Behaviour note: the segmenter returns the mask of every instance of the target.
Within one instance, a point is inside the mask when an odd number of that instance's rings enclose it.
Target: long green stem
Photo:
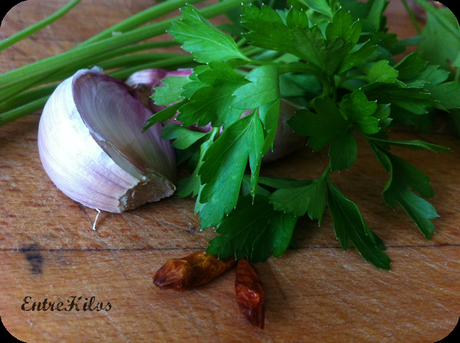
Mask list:
[[[136,43],[163,33],[168,29],[172,22],[177,17],[154,24],[119,35],[115,36],[83,46],[79,46],[69,51],[25,66],[0,75],[0,91],[22,83],[27,80],[31,82],[39,82],[51,74],[59,70],[73,65],[83,60],[89,59],[100,54],[106,53],[122,47]],[[175,7],[168,6],[169,11],[177,10],[186,4],[187,0],[171,0]],[[170,13],[164,9],[159,14],[164,15]],[[0,97],[0,101],[4,101],[7,97],[2,94]],[[30,88],[30,84],[24,84],[23,90]],[[160,3],[155,8],[161,5]]]
[[[113,68],[129,67],[133,65],[144,63],[152,62],[160,60],[164,60],[175,57],[183,55],[184,54],[150,53],[145,53],[141,54],[124,56],[106,61],[99,63],[98,66],[104,70],[115,69]]]
[[[21,84],[17,84],[8,88],[4,90],[0,93],[0,103],[2,103],[15,96],[26,90],[38,85],[43,84],[46,82],[39,83],[40,80],[32,79],[29,80],[24,80]],[[1,79],[0,81],[0,86],[1,84]]]
[[[73,65],[38,81],[34,79],[26,81],[19,85],[7,89],[2,92],[0,97],[1,101],[8,101],[7,99],[14,97],[21,93],[26,89],[63,80],[71,76],[79,69],[90,68],[102,61],[110,60],[116,57],[144,50],[165,47],[178,46],[177,42],[171,41],[164,41],[160,42],[144,43],[126,47],[112,51],[108,53],[97,56],[91,59],[81,61]],[[108,69],[108,67],[100,66],[104,69]],[[0,113],[2,113],[1,109]]]
[[[165,60],[172,59],[171,65],[176,65],[178,60],[188,62],[192,59],[189,57],[184,58],[182,54],[160,53],[153,53],[149,54],[140,54],[124,56],[114,59],[110,59],[97,65],[103,69],[111,69],[127,67],[133,67],[145,64],[149,62],[150,64],[162,60],[161,65],[170,65]],[[18,92],[17,88],[13,87],[3,93],[9,95],[9,99],[0,104],[0,114],[11,110],[24,104],[35,100],[42,95],[50,95],[56,86],[55,84],[50,86],[45,86],[31,91],[23,92]],[[68,68],[40,82],[40,85],[47,84],[63,80],[71,76],[75,73],[75,66],[72,68]],[[152,47],[154,43],[145,43],[133,47],[137,49],[119,49],[126,52],[138,50],[138,46],[143,45],[146,47]],[[78,69],[89,68],[95,65],[95,64],[89,61],[76,68]],[[111,57],[109,53],[106,57]],[[34,84],[34,86],[39,86],[39,84]],[[160,44],[163,45],[170,45],[168,44]],[[157,47],[159,44],[155,44]]]
[[[161,67],[164,66],[175,65],[179,62],[191,62],[191,56],[184,57],[182,54],[176,54],[164,53],[165,54],[154,53],[150,54],[141,54],[129,56],[124,56],[117,59],[114,59],[98,64],[98,66],[105,70],[120,68],[138,68],[142,65],[148,65],[157,64]],[[14,96],[0,104],[0,113],[3,113],[45,96],[49,96],[57,86],[56,84],[54,85],[43,86],[30,91],[24,92]],[[49,79],[46,83],[56,82],[71,76],[72,74],[67,75],[63,74],[56,80]]]
[[[45,104],[49,96],[47,97],[43,97],[7,112],[3,113],[0,114],[0,125],[1,125],[19,118],[23,116],[44,107]]]
[[[127,19],[96,35],[81,44],[80,46],[85,46],[95,42],[100,41],[104,39],[112,37],[113,33],[123,33],[134,29],[140,27],[140,26],[160,17],[177,9],[184,6],[187,3],[192,4],[204,1],[202,0],[190,0],[186,1],[176,0],[170,0],[159,4],[130,17]]]
[[[416,30],[418,34],[421,34],[422,30],[418,23],[416,18],[413,12],[409,6],[408,5],[406,0],[401,0],[402,3],[410,19],[413,26]]]
[[[170,19],[133,30],[129,32],[99,41],[80,48],[73,49],[65,53],[42,60],[6,73],[0,76],[0,90],[4,90],[16,85],[20,85],[28,80],[39,81],[45,78],[52,73],[67,67],[98,54],[106,53],[127,45],[133,44],[164,33],[170,26],[173,21],[178,19],[178,16]],[[251,0],[228,0],[205,8],[201,11],[204,18],[211,18],[231,10],[239,7],[243,3],[247,3]],[[7,99],[1,94],[0,101]],[[27,84],[22,90],[30,88]],[[184,0],[183,3],[188,2]]]
[[[47,26],[60,18],[67,13],[82,0],[73,0],[56,12],[43,20],[7,38],[0,42],[0,51],[1,51],[11,46],[21,40],[31,35]]]
[[[37,88],[20,94],[0,104],[0,117],[4,113],[12,110],[18,107],[20,107],[28,103],[47,96],[51,95],[51,94],[57,86],[57,84],[49,85]]]
[[[5,102],[0,105],[0,125],[19,118],[32,112],[39,110],[44,107],[46,102],[57,85],[49,85],[23,93]],[[184,67],[188,65],[193,66],[193,56],[189,55],[183,55],[167,59],[143,64],[142,64],[108,73],[109,76],[120,79],[125,79],[135,72],[140,70],[154,68],[165,68],[176,69],[179,67]]]
[[[122,80],[127,78],[133,73],[142,70],[155,68],[176,69],[179,67],[185,68],[183,67],[191,66],[195,64],[193,56],[189,55],[184,55],[173,58],[170,58],[166,60],[158,61],[154,61],[147,63],[138,65],[120,70],[115,71],[107,74],[108,75]]]
[[[118,57],[122,58],[129,54],[145,50],[167,47],[177,46],[179,43],[172,41],[160,41],[162,42],[143,43],[118,49],[105,54],[100,55],[95,57],[91,59],[80,61],[80,62],[58,72],[53,74],[49,77],[39,83],[42,84],[49,83],[62,80],[74,74],[76,70],[93,67],[93,66],[97,65],[104,69],[108,68],[99,65],[104,61],[109,61]]]

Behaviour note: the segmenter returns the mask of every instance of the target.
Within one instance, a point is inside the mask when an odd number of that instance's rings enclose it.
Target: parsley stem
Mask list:
[[[56,12],[43,20],[38,22],[23,30],[5,39],[0,42],[0,51],[1,51],[13,45],[19,41],[31,35],[47,26],[60,18],[70,11],[74,7],[82,0],[73,0]]]
[[[419,25],[415,16],[412,10],[408,5],[406,0],[401,0],[402,3],[410,19],[413,26],[416,30],[418,34],[421,34],[422,30]]]
[[[276,62],[262,60],[250,59],[249,62],[257,65],[274,65],[278,66],[280,64],[278,63],[274,63]]]
[[[266,51],[265,49],[253,46],[248,46],[240,50],[247,56],[253,55],[260,52]]]
[[[240,48],[247,42],[247,39],[243,36],[237,43],[236,41],[236,45]]]
[[[329,80],[330,89],[332,94],[332,98],[334,101],[335,103],[337,100],[337,87],[336,85],[334,76],[331,76]]]
[[[338,0],[330,0],[330,4],[331,12],[334,13],[337,11]]]

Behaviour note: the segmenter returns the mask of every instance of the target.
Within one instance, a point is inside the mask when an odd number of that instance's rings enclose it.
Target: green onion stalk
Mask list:
[[[182,67],[195,65],[191,55],[149,52],[155,49],[174,46],[178,44],[174,41],[142,42],[165,33],[169,28],[173,21],[180,19],[180,15],[161,21],[143,26],[143,25],[179,9],[187,4],[195,4],[206,0],[169,0],[155,5],[123,21],[96,35],[68,51],[30,64],[13,70],[0,75],[0,125],[42,108],[58,83],[74,74],[77,70],[97,65],[105,70],[109,70],[108,75],[121,79],[126,79],[132,73],[143,69],[154,68],[176,69]],[[35,24],[0,42],[0,51],[5,49],[38,31],[60,18],[78,4],[82,0],[74,0],[47,18]],[[212,18],[238,8],[243,4],[252,2],[249,0],[227,0],[204,8],[201,12],[205,18]]]

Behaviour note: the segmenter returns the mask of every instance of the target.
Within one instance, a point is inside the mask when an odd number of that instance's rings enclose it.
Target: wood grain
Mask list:
[[[211,229],[200,232],[198,219],[193,213],[194,199],[173,197],[123,214],[100,214],[96,231],[91,230],[97,211],[85,208],[63,195],[50,181],[41,167],[36,143],[39,115],[33,114],[0,127],[0,314],[3,323],[14,336],[26,342],[99,342],[165,342],[432,342],[440,340],[449,334],[457,323],[460,312],[460,244],[459,215],[460,165],[459,140],[445,128],[429,134],[421,134],[405,131],[392,132],[392,138],[401,140],[420,139],[452,148],[452,153],[437,153],[394,149],[394,153],[410,162],[430,176],[437,197],[430,199],[441,217],[435,220],[437,232],[431,241],[426,241],[400,206],[395,212],[383,203],[381,192],[389,177],[374,158],[366,142],[358,137],[359,155],[351,170],[333,175],[333,183],[357,204],[370,226],[384,240],[393,263],[391,272],[378,270],[365,262],[353,248],[343,253],[335,237],[330,216],[325,215],[321,227],[307,219],[299,220],[296,232],[299,249],[256,265],[266,290],[266,325],[263,331],[248,326],[240,315],[234,297],[234,268],[213,282],[188,292],[160,291],[152,285],[152,275],[167,259],[183,256],[205,246],[215,234]],[[151,0],[85,0],[62,19],[41,32],[0,54],[0,73],[69,49],[103,29],[151,5]],[[263,175],[299,178],[316,178],[323,172],[328,160],[326,150],[313,154],[306,148],[278,162],[264,166]],[[63,0],[31,0],[16,6],[1,23],[0,38],[7,36],[47,16],[67,2]],[[71,296],[82,297],[79,303],[82,308],[86,298],[111,304],[110,311],[23,311],[21,307],[27,295],[35,301],[67,302]],[[390,28],[405,38],[414,34],[399,1],[391,1],[388,12]]]

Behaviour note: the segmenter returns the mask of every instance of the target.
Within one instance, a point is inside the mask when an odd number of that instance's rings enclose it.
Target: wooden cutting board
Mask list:
[[[215,233],[210,230],[200,232],[197,217],[193,214],[194,200],[173,197],[123,214],[101,213],[95,232],[91,229],[97,212],[79,205],[58,191],[42,169],[37,150],[38,115],[34,113],[0,127],[0,313],[2,322],[13,336],[28,342],[164,342],[435,342],[447,336],[456,325],[460,314],[460,232],[459,227],[460,141],[445,127],[426,135],[398,130],[391,138],[402,140],[420,139],[452,148],[453,152],[439,153],[394,149],[394,153],[410,162],[430,176],[437,196],[430,200],[440,216],[435,222],[437,232],[431,241],[425,240],[400,206],[395,212],[384,204],[380,194],[389,176],[376,161],[366,142],[358,138],[359,153],[357,161],[349,171],[333,174],[333,181],[360,209],[370,226],[385,241],[392,264],[391,272],[379,270],[366,263],[353,248],[343,253],[335,237],[330,216],[326,214],[321,227],[307,219],[299,220],[296,232],[299,249],[288,251],[279,258],[255,265],[266,290],[266,328],[262,330],[248,326],[240,315],[234,299],[234,269],[208,284],[188,292],[159,291],[152,283],[152,275],[167,259],[179,257],[204,248]],[[62,19],[22,42],[0,53],[0,73],[67,50],[96,33],[152,5],[151,0],[88,0],[81,3]],[[325,150],[314,154],[307,149],[264,167],[263,175],[298,178],[317,178],[329,161]],[[68,1],[62,0],[30,0],[13,8],[1,24],[0,38],[4,38],[52,13]],[[414,34],[400,1],[392,1],[387,11],[391,30],[405,38]],[[32,310],[33,302],[63,302],[68,311]]]

